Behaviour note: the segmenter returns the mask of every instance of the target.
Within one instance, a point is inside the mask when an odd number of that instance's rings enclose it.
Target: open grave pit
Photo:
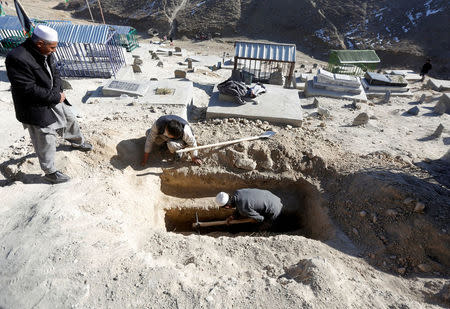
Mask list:
[[[320,240],[326,240],[334,235],[334,229],[320,198],[320,194],[314,186],[304,179],[297,180],[286,178],[259,176],[244,179],[234,174],[228,173],[201,175],[188,175],[172,170],[167,170],[161,177],[161,190],[165,194],[164,217],[165,228],[169,232],[188,234],[199,232],[203,235],[218,236],[240,236],[244,235],[263,236],[268,236],[280,233],[294,235],[299,235]],[[281,198],[284,208],[283,214],[279,218],[276,225],[267,230],[260,230],[258,224],[241,224],[230,226],[222,226],[218,227],[193,229],[192,224],[196,222],[196,214],[201,222],[223,220],[232,214],[234,210],[228,209],[220,209],[214,203],[214,197],[218,192],[223,191],[232,194],[236,189],[249,188],[267,189]]]

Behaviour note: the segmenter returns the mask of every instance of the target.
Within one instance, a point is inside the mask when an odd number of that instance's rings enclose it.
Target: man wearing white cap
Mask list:
[[[228,221],[243,217],[255,219],[255,222],[263,222],[263,221],[271,223],[276,220],[281,213],[283,206],[279,197],[267,190],[248,188],[246,189],[239,189],[231,196],[224,192],[218,193],[215,199],[216,204],[220,207],[227,208],[227,209],[236,208],[236,212],[226,220]]]
[[[56,151],[56,138],[58,134],[71,143],[73,148],[87,152],[93,148],[91,144],[85,141],[75,117],[69,107],[70,105],[62,89],[61,77],[55,67],[53,54],[58,44],[58,33],[53,29],[44,25],[38,25],[35,29],[33,35],[21,45],[10,52],[5,60],[8,77],[11,83],[11,88],[15,109],[16,117],[29,132],[31,139],[41,167],[45,174],[44,179],[52,183],[60,183],[68,181],[70,178],[55,168],[54,159]]]

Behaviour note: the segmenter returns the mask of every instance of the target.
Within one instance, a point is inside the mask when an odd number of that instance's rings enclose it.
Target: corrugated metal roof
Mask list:
[[[0,16],[0,29],[5,30],[15,30],[22,31],[23,29],[21,24],[17,16],[11,15],[7,15],[3,16]],[[47,20],[31,19],[35,24],[39,24],[39,23],[43,24],[52,23],[61,23],[68,24],[72,23],[70,21],[58,20]]]
[[[295,58],[296,46],[293,44],[275,44],[252,42],[235,42],[235,55],[239,58],[244,58],[264,60],[268,60],[290,62],[295,62]]]
[[[337,56],[340,62],[340,63],[344,64],[349,63],[379,63],[380,61],[379,57],[377,55],[374,50],[332,50],[331,52],[335,52]]]
[[[53,23],[49,23],[48,26],[54,29],[58,32],[58,36],[59,42],[66,43],[87,43],[106,44],[110,38],[114,29],[107,25],[79,25],[69,24]]]
[[[7,30],[15,30],[22,31],[22,26],[17,16],[6,15],[4,16],[0,16],[0,29]]]
[[[122,35],[130,34],[128,33],[133,30],[134,30],[134,28],[129,26],[123,26],[115,25],[111,25],[111,27],[112,27],[116,30],[117,34]]]

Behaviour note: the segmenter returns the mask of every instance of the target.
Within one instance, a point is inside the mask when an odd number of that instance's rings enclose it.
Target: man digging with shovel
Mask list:
[[[228,209],[236,208],[236,212],[225,220],[227,224],[233,223],[234,224],[239,223],[240,220],[243,223],[258,223],[265,222],[261,227],[263,229],[268,229],[281,213],[283,206],[279,197],[267,190],[248,188],[246,189],[239,189],[231,196],[224,192],[218,193],[215,199],[216,204],[220,207]]]

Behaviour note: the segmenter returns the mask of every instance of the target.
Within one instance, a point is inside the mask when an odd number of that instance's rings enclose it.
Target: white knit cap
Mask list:
[[[34,33],[33,34],[39,38],[48,42],[58,42],[58,35],[57,31],[50,27],[43,25],[39,25],[34,29]]]
[[[224,192],[221,192],[217,194],[215,198],[215,201],[218,206],[222,206],[226,205],[229,199],[229,195],[228,194]]]

